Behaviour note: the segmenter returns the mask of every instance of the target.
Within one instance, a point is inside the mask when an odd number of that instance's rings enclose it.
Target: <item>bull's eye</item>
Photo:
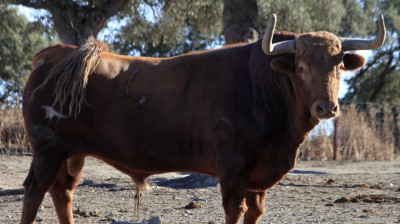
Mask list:
[[[299,63],[298,66],[298,72],[300,76],[304,79],[308,78],[307,77],[307,67],[308,69],[307,65],[306,65],[303,63]]]

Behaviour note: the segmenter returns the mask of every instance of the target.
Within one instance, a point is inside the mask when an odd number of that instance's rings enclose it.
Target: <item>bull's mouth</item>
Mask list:
[[[310,111],[312,116],[316,119],[320,120],[323,119],[329,119],[335,117],[337,117],[340,113],[339,107],[338,103],[336,103],[329,101],[316,101],[312,106]]]

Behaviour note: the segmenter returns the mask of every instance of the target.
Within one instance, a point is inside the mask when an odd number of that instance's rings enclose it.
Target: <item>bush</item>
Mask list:
[[[338,144],[337,155],[337,160],[392,160],[399,159],[398,146],[398,138],[398,129],[400,122],[397,118],[398,109],[399,105],[390,106],[386,105],[378,107],[371,104],[358,105],[350,104],[341,106],[341,114],[338,123],[337,140]],[[329,125],[325,124],[316,128],[317,131],[307,138],[300,150],[300,154],[299,158],[305,160],[322,160],[333,159],[333,125]]]
[[[0,122],[0,154],[12,154],[17,155],[19,154],[30,153],[29,145],[27,140],[27,136],[25,132],[23,123],[22,110],[19,108],[12,108],[10,109],[0,109],[0,117],[2,118]]]

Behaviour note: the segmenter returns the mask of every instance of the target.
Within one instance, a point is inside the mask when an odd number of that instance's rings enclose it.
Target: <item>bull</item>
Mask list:
[[[338,91],[341,71],[358,69],[366,63],[362,56],[345,51],[375,49],[383,44],[386,33],[382,15],[378,20],[379,32],[375,39],[367,40],[340,38],[329,32],[317,32],[298,34],[286,32],[274,33],[276,16],[271,15],[264,38],[256,42],[230,45],[220,49],[196,52],[168,58],[131,57],[109,53],[101,42],[92,39],[80,48],[62,44],[49,47],[39,52],[33,59],[34,68],[27,81],[23,96],[23,113],[25,125],[33,152],[33,157],[29,172],[24,184],[25,190],[21,223],[34,223],[37,212],[46,192],[50,191],[60,223],[74,223],[72,208],[73,195],[81,176],[85,156],[92,156],[102,160],[131,177],[138,191],[146,188],[145,179],[151,175],[169,172],[196,172],[218,177],[227,224],[239,223],[243,215],[245,224],[256,223],[265,212],[265,199],[267,191],[294,167],[299,148],[309,133],[321,120],[339,116]]]

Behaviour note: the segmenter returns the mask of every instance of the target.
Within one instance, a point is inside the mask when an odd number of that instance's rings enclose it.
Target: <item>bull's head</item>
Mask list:
[[[344,70],[356,70],[364,65],[364,58],[360,55],[352,53],[343,53],[346,51],[375,49],[380,47],[385,40],[386,34],[383,16],[378,17],[379,33],[375,39],[367,40],[340,38],[329,32],[315,32],[298,35],[296,39],[272,44],[272,38],[276,22],[276,16],[271,14],[267,29],[262,42],[262,48],[267,55],[280,55],[272,60],[271,65],[272,69],[278,72],[288,74],[292,81],[295,93],[302,99],[304,104],[310,111],[312,117],[318,120],[334,117],[339,114],[338,95],[338,91],[340,79],[340,72]]]

